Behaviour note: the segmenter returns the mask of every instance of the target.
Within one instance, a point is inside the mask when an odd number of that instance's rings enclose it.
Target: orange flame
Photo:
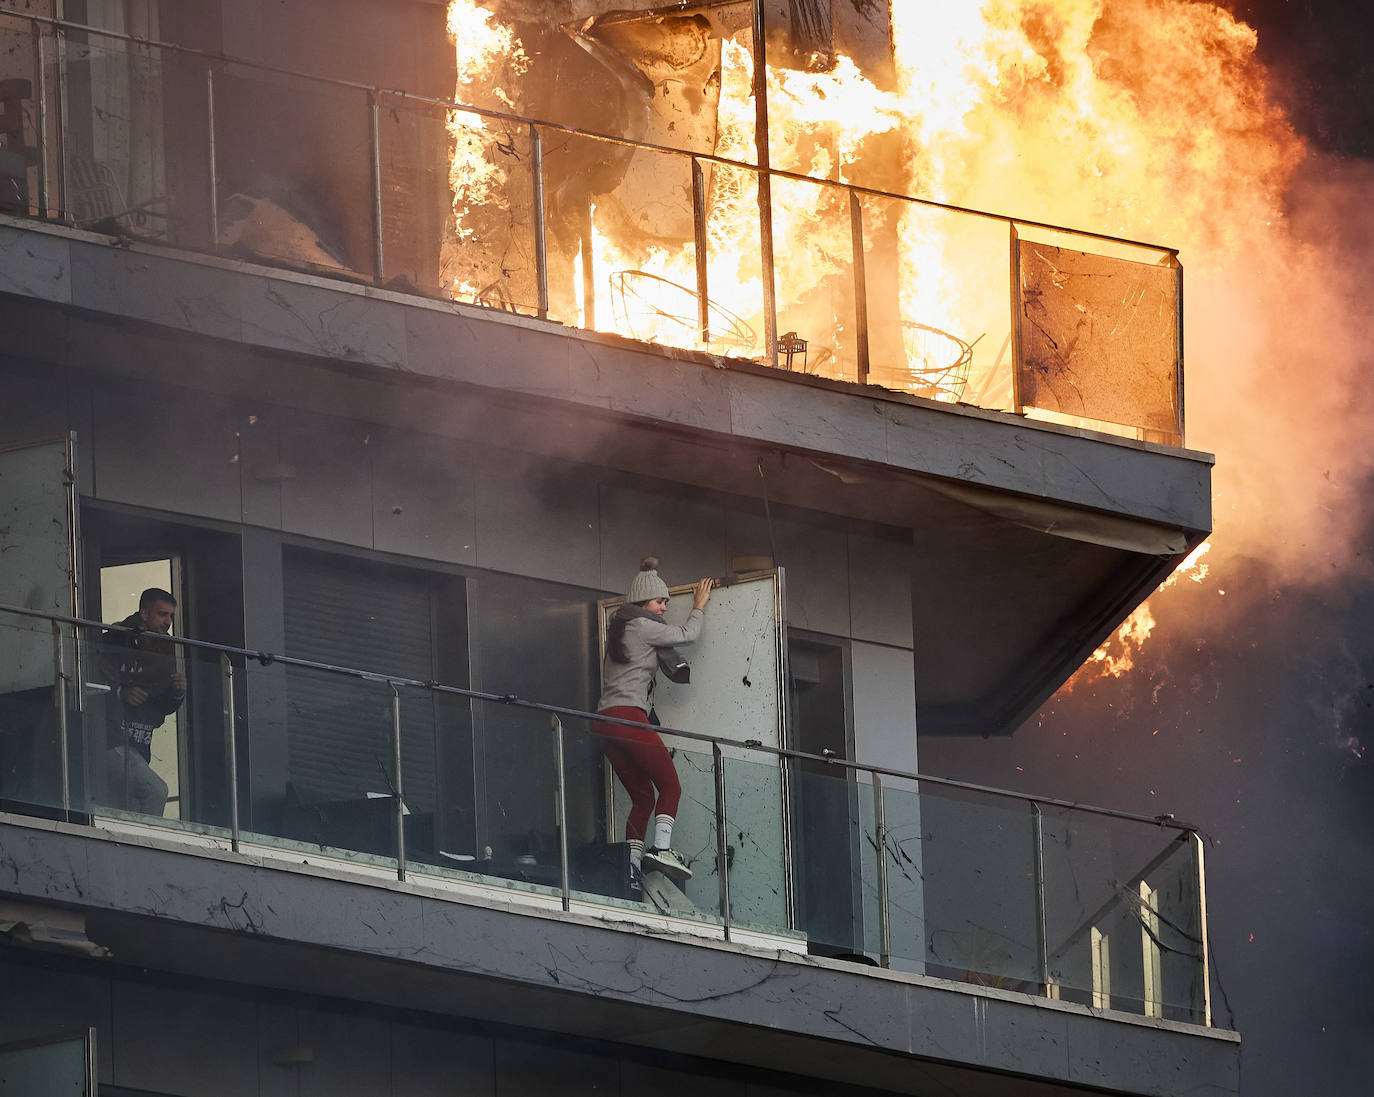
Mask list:
[[[1120,678],[1135,667],[1135,659],[1153,632],[1156,622],[1148,600],[1136,608],[1127,619],[1089,658],[1070,680],[1066,688],[1071,690],[1077,685],[1103,678]],[[1159,587],[1156,592],[1164,590],[1185,579],[1200,584],[1209,576],[1209,563],[1204,559],[1212,548],[1211,542],[1204,542],[1191,552]]]
[[[1349,512],[1335,488],[1314,491],[1307,466],[1333,469],[1332,484],[1374,465],[1374,452],[1328,426],[1345,401],[1365,343],[1354,325],[1317,300],[1337,268],[1296,238],[1284,215],[1294,173],[1307,154],[1269,90],[1254,31],[1216,4],[1181,0],[980,0],[941,4],[904,2],[890,8],[895,77],[880,86],[844,55],[825,73],[769,70],[770,153],[774,167],[811,176],[816,182],[778,181],[774,188],[778,328],[810,339],[807,369],[842,379],[856,376],[848,197],[818,181],[842,181],[1036,221],[1177,246],[1186,272],[1190,438],[1228,454],[1218,467],[1219,526],[1276,515],[1301,536],[1265,540],[1271,557],[1302,564],[1307,544],[1350,543]],[[686,164],[656,153],[637,153],[636,183],[596,195],[586,244],[564,245],[568,288],[551,309],[557,319],[666,343],[754,357],[764,354],[755,173],[748,169],[706,164],[709,331],[701,331],[695,298],[697,256],[689,219],[661,217],[677,231],[647,232],[633,214],[653,204],[691,210]],[[872,380],[893,388],[995,408],[1009,408],[1009,271],[1004,225],[867,196],[860,202],[870,266],[870,315],[886,310],[872,329]],[[528,214],[512,197],[523,150],[500,151],[509,136],[455,113],[455,298],[478,299],[493,277],[515,278],[515,252],[473,208],[486,202],[519,227]],[[451,0],[449,25],[459,52],[458,99],[519,108],[519,48],[506,23],[471,0]],[[755,157],[748,32],[721,40],[714,129],[705,149],[747,164]],[[1152,629],[1147,605],[1091,667],[1121,667]],[[967,354],[964,389],[944,391],[927,377]],[[1301,431],[1306,460],[1292,461],[1270,439]],[[1322,385],[1304,375],[1320,330]],[[465,248],[489,251],[485,275],[470,273]],[[514,0],[489,0],[494,11],[515,11]],[[597,299],[581,294],[585,268]],[[529,309],[529,296],[511,292],[514,306]],[[521,3],[522,21],[539,6]],[[610,10],[609,0],[579,10]]]

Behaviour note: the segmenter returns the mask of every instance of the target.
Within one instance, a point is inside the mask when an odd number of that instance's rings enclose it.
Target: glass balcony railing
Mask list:
[[[814,376],[868,384],[944,403],[960,402],[1177,445],[1183,443],[1181,269],[1175,251],[779,171],[697,151],[661,147],[474,106],[274,69],[77,24],[0,9],[0,85],[9,97],[2,116],[21,120],[0,139],[0,209],[133,238],[530,315],[582,329],[739,358]]]
[[[593,744],[591,713],[408,678],[129,630],[7,606],[0,614],[0,808],[75,820],[123,820],[215,837],[228,847],[275,847],[403,879],[414,875],[519,891],[551,907],[673,917],[717,936],[756,930],[820,955],[1165,1019],[1210,1024],[1201,841],[1194,830],[1152,820],[713,737],[707,729],[674,730],[683,799],[673,843],[694,874],[678,893],[659,893],[653,906],[629,889],[628,847],[618,840],[627,804]]]

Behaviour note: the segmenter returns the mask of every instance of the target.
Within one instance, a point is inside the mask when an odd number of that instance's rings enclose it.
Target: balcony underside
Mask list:
[[[152,247],[111,247],[106,237],[0,217],[0,320],[10,361],[166,383],[170,417],[185,390],[304,409],[592,465],[769,503],[776,518],[791,507],[910,531],[918,714],[922,733],[1008,733],[1054,690],[1210,529],[1210,456],[980,411],[567,329],[525,318]]]

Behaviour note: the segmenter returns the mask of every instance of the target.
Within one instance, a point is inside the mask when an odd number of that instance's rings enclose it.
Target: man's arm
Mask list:
[[[186,693],[186,679],[180,672],[173,672],[170,676],[167,687],[152,698],[144,698],[164,716],[171,714],[183,703]],[[145,692],[135,687],[125,690],[125,694]],[[142,703],[131,699],[130,703]]]

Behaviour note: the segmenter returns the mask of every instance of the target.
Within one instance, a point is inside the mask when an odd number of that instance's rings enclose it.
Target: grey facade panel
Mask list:
[[[392,1097],[453,1097],[457,1093],[467,1097],[496,1097],[493,1041],[482,1037],[407,1025],[394,1025],[391,1034],[391,1073]]]
[[[909,648],[913,647],[912,590],[914,555],[912,545],[850,532],[847,547],[849,582],[850,620],[848,632],[854,639]]]
[[[114,1052],[108,1036],[112,1030],[113,1013],[109,984],[104,980],[88,974],[33,965],[1,964],[0,969],[0,1030],[6,1042],[17,1042],[44,1037],[55,1032],[94,1027],[107,1038],[97,1040],[97,1075],[103,1080],[111,1079]]]
[[[884,404],[874,400],[835,400],[836,394],[825,390],[797,386],[781,391],[771,378],[746,374],[730,374],[731,413],[730,430],[743,437],[828,453],[842,453],[865,460],[885,463],[891,458]]]
[[[718,430],[730,419],[732,402],[731,383],[725,372],[702,369],[698,363],[662,358],[647,363],[638,349],[622,348],[611,343],[591,344],[569,341],[573,400],[643,416],[678,426]]]
[[[590,467],[554,464],[511,450],[486,449],[475,469],[477,564],[482,567],[596,589],[601,579],[597,475]]]
[[[379,429],[371,433],[373,546],[378,550],[438,561],[467,564],[476,563],[474,455],[469,446],[435,436]]]
[[[851,649],[854,701],[855,757],[859,762],[911,772],[917,771],[916,729],[918,716],[912,678],[912,651],[855,641]]]
[[[288,279],[240,279],[237,298],[244,340],[261,346],[310,355],[321,355],[345,361],[366,362],[393,369],[406,366],[405,310],[393,302],[337,291]],[[197,323],[194,330],[201,334],[215,334],[203,323]],[[221,299],[232,301],[235,297],[225,293]]]
[[[94,437],[87,449],[95,468],[95,487],[101,499],[237,522],[241,511],[236,415],[226,401],[203,395],[190,400],[185,390],[169,391],[132,381],[125,386],[99,385],[93,389]]]
[[[5,370],[5,397],[0,403],[0,445],[62,435],[68,431],[67,387],[65,378],[52,372],[21,368]]]
[[[503,1091],[526,1097],[600,1097],[620,1091],[619,1063],[607,1057],[569,1049],[545,1048],[535,1055],[530,1054],[529,1049],[507,1041],[495,1041],[495,1070]]]
[[[600,485],[601,561],[599,588],[623,594],[645,555],[655,555],[661,558],[663,575],[670,585],[679,585],[706,576],[724,576],[728,565],[725,527],[727,514],[721,504],[687,499],[678,494],[657,493],[644,486],[634,486],[611,480]]]
[[[349,1016],[326,1010],[297,1010],[298,1042],[302,1048],[319,1049],[308,1069],[296,1069],[300,1086],[297,1097],[332,1097],[340,1093],[385,1094],[392,1092],[391,1070],[393,1054],[390,1044],[392,1026],[381,1020],[365,1016]]]
[[[774,516],[770,526],[761,508],[755,513],[731,512],[728,517],[729,556],[755,556],[772,557],[776,548],[777,562],[784,567],[786,575],[786,615],[789,626],[836,635],[847,635],[849,631],[849,609],[845,533],[841,530],[818,524]]]
[[[373,504],[370,429],[366,424],[333,418],[298,415],[281,426],[282,529],[325,540],[371,548],[373,541]]]
[[[239,473],[241,481],[242,520],[245,524],[276,529],[282,528],[283,464],[281,444],[282,411],[264,402],[254,410],[252,403],[238,413],[239,449]]]
[[[234,304],[240,285],[231,271],[201,266],[188,279],[186,270],[161,260],[127,262],[114,248],[81,246],[71,250],[71,304],[94,312],[126,317],[224,339],[239,340],[243,335],[238,308]]]
[[[253,1097],[258,1091],[257,1047],[258,1031],[256,1007],[250,1002],[191,991],[168,992],[164,987],[121,981],[111,982],[112,1025],[110,1031],[113,1055],[111,1082],[126,1088],[199,1097]]]
[[[480,318],[459,310],[435,306],[405,310],[407,367],[419,374],[476,384],[489,384],[498,377],[500,387],[521,393],[566,397],[571,390],[568,365],[569,341],[518,322],[503,324],[500,332],[491,332]]]
[[[0,293],[11,294],[57,303],[70,303],[72,299],[71,256],[71,242],[61,237],[44,235],[37,239],[29,231],[0,224]]]

